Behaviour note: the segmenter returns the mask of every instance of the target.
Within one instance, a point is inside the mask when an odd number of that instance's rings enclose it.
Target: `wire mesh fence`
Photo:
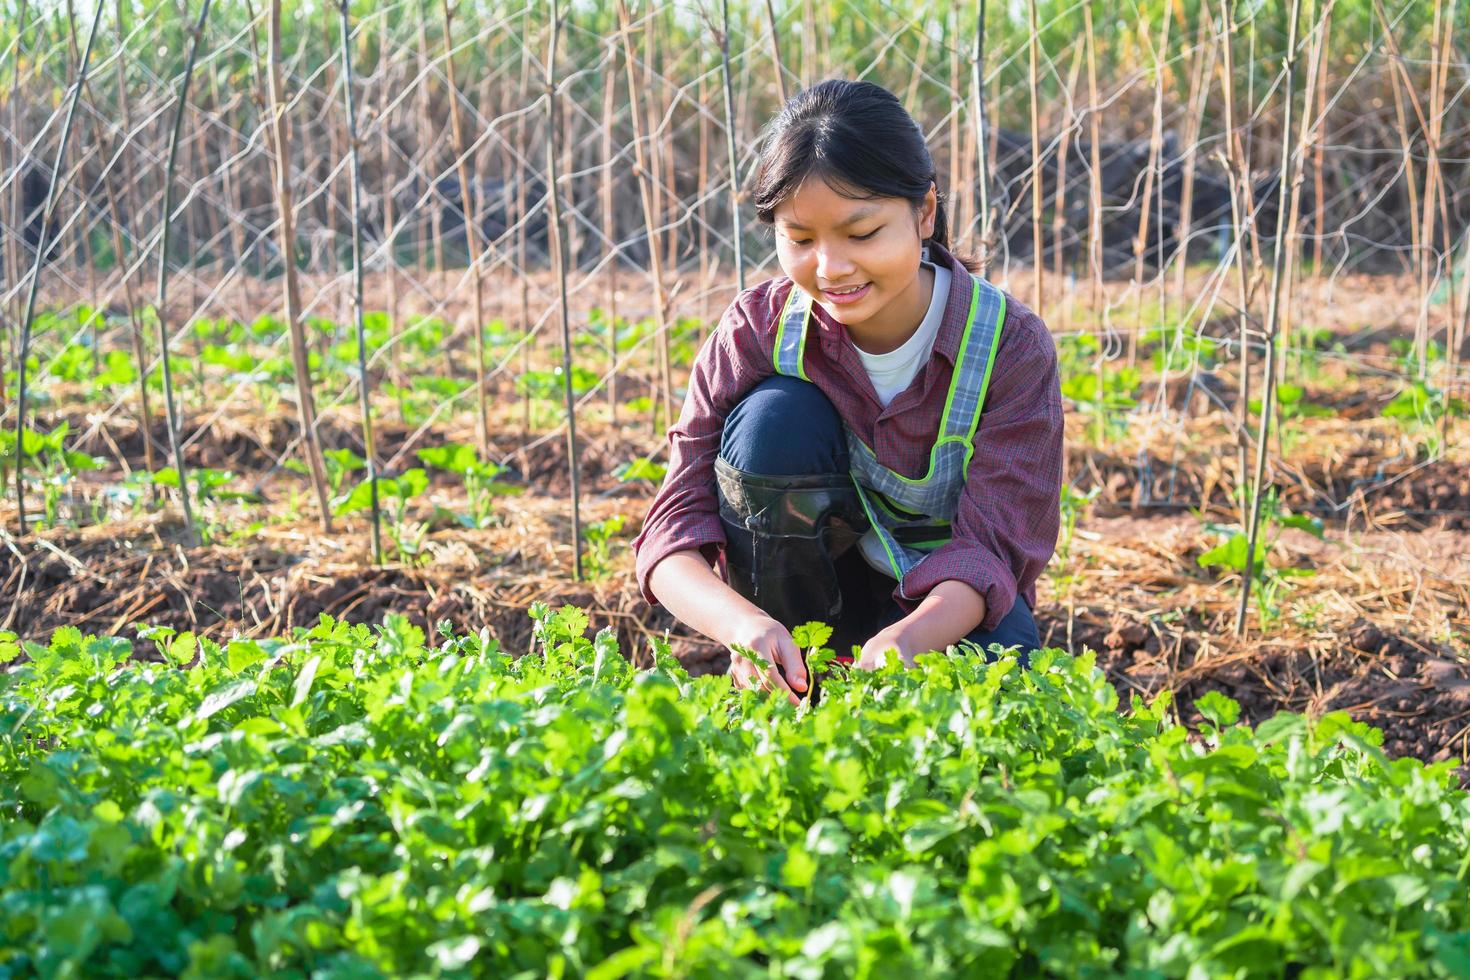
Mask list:
[[[106,404],[85,416],[92,430],[111,417],[159,418],[159,396],[180,388],[186,405],[178,438],[186,448],[248,406],[301,405],[303,384],[322,412],[348,411],[364,388],[407,432],[377,455],[389,475],[435,426],[472,425],[484,456],[499,458],[559,434],[568,417],[537,406],[563,386],[581,411],[646,416],[652,436],[678,407],[680,371],[738,285],[779,274],[772,241],[741,193],[756,164],[762,128],[789,94],[826,77],[868,78],[896,92],[927,134],[958,250],[980,256],[989,276],[1041,311],[1059,339],[1068,396],[1104,449],[1128,431],[1136,503],[1207,504],[1211,489],[1177,479],[1180,448],[1206,424],[1233,449],[1221,485],[1244,486],[1261,395],[1278,410],[1273,458],[1290,474],[1289,422],[1303,410],[1302,385],[1325,362],[1384,377],[1424,435],[1406,466],[1440,457],[1452,444],[1470,312],[1470,64],[1463,54],[1465,11],[1456,0],[1317,0],[1297,5],[1180,0],[1151,2],[888,3],[883,0],[683,0],[673,3],[349,3],[343,44],[338,5],[254,0],[218,5],[203,19],[192,71],[187,60],[197,6],[130,0],[101,5],[0,0],[0,280],[6,429],[24,434],[17,388],[26,356],[32,381],[87,380]],[[1402,467],[1313,489],[1335,511],[1403,478]],[[362,234],[363,341],[354,336],[354,225]],[[275,464],[310,456],[311,413]],[[173,381],[160,392],[160,321],[169,325]],[[1402,327],[1400,345],[1336,342]],[[188,77],[176,159],[169,165],[173,121]],[[150,471],[168,465],[144,424]],[[1127,373],[1152,358],[1148,386]],[[24,310],[34,276],[37,314]],[[290,364],[299,325],[302,364]]]

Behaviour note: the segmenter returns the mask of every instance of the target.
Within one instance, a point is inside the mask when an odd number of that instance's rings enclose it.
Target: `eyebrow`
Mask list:
[[[877,207],[866,207],[854,212],[850,217],[836,225],[837,228],[844,228],[877,214],[881,209]],[[808,226],[783,219],[780,223],[789,229],[810,230]]]

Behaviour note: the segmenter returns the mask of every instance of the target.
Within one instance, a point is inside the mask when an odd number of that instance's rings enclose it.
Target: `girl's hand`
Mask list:
[[[777,621],[763,614],[739,617],[724,638],[725,644],[732,649],[729,672],[735,687],[783,692],[795,706],[802,700],[797,693],[808,691],[808,680],[801,655],[789,631]],[[734,650],[736,646],[748,649],[772,665],[766,671]]]
[[[892,649],[896,650],[905,667],[913,667],[915,654],[900,628],[896,624],[879,632],[862,647],[861,653],[853,665],[854,669],[875,670],[885,665],[888,650]]]

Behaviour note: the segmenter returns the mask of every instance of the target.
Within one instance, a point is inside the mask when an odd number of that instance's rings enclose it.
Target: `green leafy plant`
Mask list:
[[[1455,975],[1465,958],[1470,801],[1447,762],[1387,758],[1381,733],[1343,714],[1280,714],[1251,727],[1236,702],[1212,692],[1194,703],[1198,732],[1177,723],[1170,692],[1124,706],[1092,656],[1039,651],[1028,669],[958,653],[830,680],[820,699],[797,707],[718,677],[691,678],[656,640],[650,669],[633,669],[610,627],[591,632],[584,610],[534,605],[530,656],[503,649],[489,630],[435,635],[395,614],[374,628],[326,618],[287,637],[214,640],[168,629],[139,631],[150,658],[133,656],[133,641],[60,629],[45,643],[0,634],[0,827],[1,965],[8,975],[381,976],[470,974],[578,976],[841,976],[900,970],[915,975],[1391,975]]]
[[[264,498],[257,490],[243,488],[241,478],[231,471],[202,467],[187,468],[188,479],[191,485],[191,499],[199,506],[218,502],[261,503]],[[134,471],[124,485],[134,491],[135,506],[142,503],[142,494],[135,492],[140,488],[150,486],[167,488],[176,492],[180,485],[177,468],[169,466],[150,473],[146,471]],[[203,543],[212,543],[230,535],[230,522],[222,521],[214,508],[201,506],[199,512],[201,520],[198,529]]]
[[[1215,338],[1193,332],[1179,324],[1172,326],[1156,326],[1145,331],[1140,339],[1142,345],[1153,348],[1152,358],[1155,369],[1160,372],[1177,373],[1190,371],[1195,369],[1212,370],[1216,364],[1221,342]]]
[[[1287,528],[1302,530],[1320,539],[1325,535],[1322,520],[1313,516],[1293,513],[1280,503],[1278,489],[1272,486],[1261,501],[1260,521],[1253,559],[1248,562],[1250,547],[1248,533],[1239,527],[1207,523],[1206,528],[1219,536],[1220,542],[1197,557],[1200,568],[1215,568],[1244,577],[1249,563],[1259,600],[1262,628],[1268,628],[1280,614],[1280,596],[1290,588],[1290,580],[1315,575],[1315,570],[1308,567],[1295,567],[1279,564],[1275,558],[1275,547],[1282,531]]]
[[[423,468],[413,468],[396,477],[380,476],[377,481],[380,506],[387,519],[387,529],[397,559],[413,564],[421,559],[429,528],[427,523],[411,520],[408,515],[410,501],[427,490],[429,481]],[[365,479],[354,486],[351,491],[336,498],[333,504],[333,513],[338,517],[371,510],[371,481]]]
[[[1100,379],[1095,372],[1077,373],[1066,378],[1061,387],[1062,395],[1074,403],[1079,411],[1091,417],[1088,429],[1097,445],[1103,444],[1107,439],[1120,437],[1127,429],[1124,414],[1137,405],[1133,393],[1139,384],[1140,376],[1136,368],[1125,367],[1105,368]]]
[[[595,579],[606,577],[611,571],[612,544],[624,527],[625,519],[623,515],[615,515],[606,519],[585,524],[582,529],[586,551],[583,557],[585,567],[589,576]]]
[[[475,447],[461,444],[448,444],[441,446],[421,449],[416,452],[417,457],[428,466],[455,474],[461,478],[468,502],[469,513],[456,516],[465,527],[486,528],[494,522],[494,499],[499,496],[518,494],[524,489],[496,479],[505,470],[497,464],[481,459]]]
[[[342,495],[344,486],[350,475],[366,469],[366,460],[348,447],[322,451],[322,456],[329,493],[334,500]],[[285,468],[301,475],[309,475],[308,467],[300,459],[292,458],[284,463]]]
[[[1290,452],[1298,446],[1305,433],[1300,423],[1303,419],[1335,417],[1337,413],[1333,408],[1312,402],[1305,398],[1305,390],[1300,386],[1283,382],[1275,386],[1275,413],[1280,432],[1283,451]],[[1259,419],[1262,404],[1260,398],[1252,398],[1248,404],[1249,412]]]
[[[55,526],[59,518],[61,504],[68,495],[78,472],[100,469],[101,463],[90,455],[66,448],[65,439],[69,431],[69,423],[64,421],[45,434],[28,428],[22,430],[20,452],[16,451],[15,433],[13,429],[0,429],[0,486],[8,485],[17,468],[17,455],[26,461],[23,471],[26,482],[42,488],[44,507],[41,517],[44,526]]]
[[[667,473],[667,466],[661,463],[657,463],[647,456],[641,456],[620,465],[614,470],[614,474],[622,483],[640,479],[645,480],[652,486],[657,486],[661,484]]]
[[[1079,493],[1071,483],[1064,483],[1060,492],[1061,527],[1056,551],[1059,568],[1064,568],[1070,563],[1070,550],[1077,523],[1101,491],[1101,487],[1095,486],[1084,493]]]
[[[1422,380],[1413,380],[1382,409],[1383,417],[1393,419],[1405,433],[1418,438],[1430,458],[1443,454],[1444,446],[1439,424],[1445,418],[1464,418],[1468,412],[1465,401],[1449,396],[1446,392],[1431,386]]]

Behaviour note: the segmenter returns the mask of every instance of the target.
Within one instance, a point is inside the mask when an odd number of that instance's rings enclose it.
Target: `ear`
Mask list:
[[[938,202],[937,197],[937,187],[932,181],[919,210],[919,230],[921,240],[926,240],[933,235],[936,223]]]

